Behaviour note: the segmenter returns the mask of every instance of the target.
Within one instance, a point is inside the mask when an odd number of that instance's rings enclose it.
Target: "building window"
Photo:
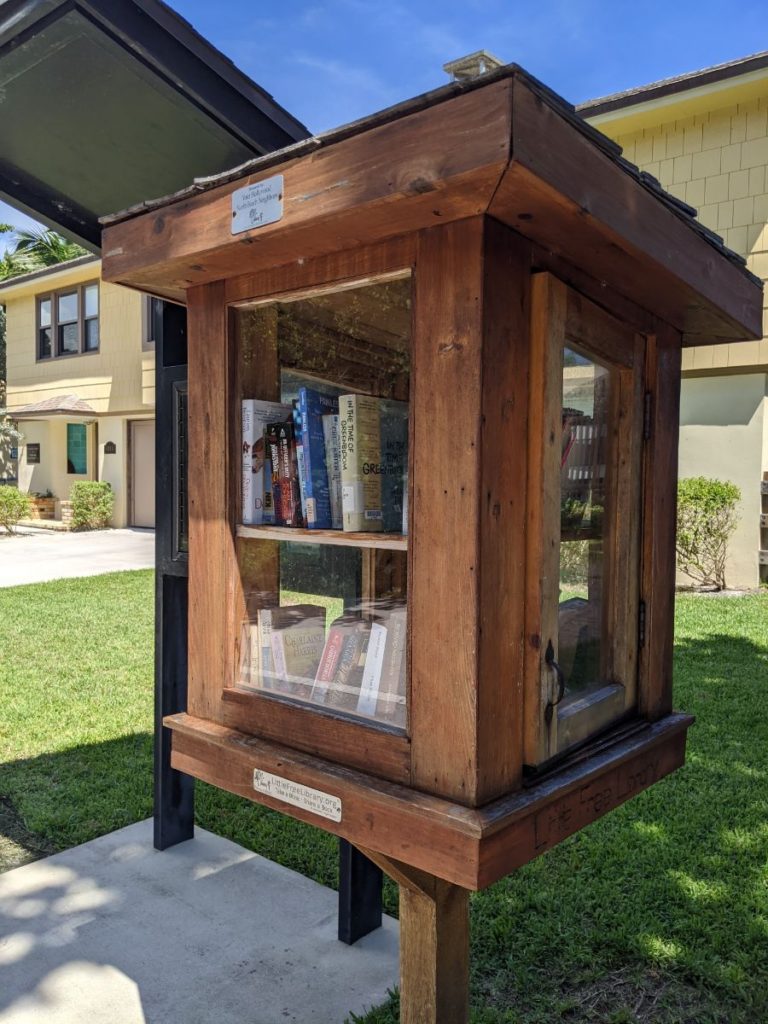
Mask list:
[[[37,296],[37,359],[41,360],[98,351],[100,338],[99,329],[99,282],[92,282],[43,296]]]
[[[162,325],[163,300],[157,298],[152,296],[147,296],[145,300],[144,317],[143,348],[146,350],[154,350],[156,345],[157,338]]]
[[[87,474],[87,433],[85,424],[73,423],[67,423],[67,474],[83,475]]]

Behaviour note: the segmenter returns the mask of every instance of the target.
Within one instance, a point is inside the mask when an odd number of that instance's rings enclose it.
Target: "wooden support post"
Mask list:
[[[467,1024],[469,1017],[469,893],[466,889],[366,849],[362,852],[398,883],[400,892],[400,960],[401,1024]]]

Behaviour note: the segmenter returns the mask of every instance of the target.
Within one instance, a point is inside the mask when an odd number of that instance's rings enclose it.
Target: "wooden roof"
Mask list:
[[[104,278],[184,302],[187,287],[394,237],[420,228],[485,213],[509,225],[551,255],[643,309],[682,330],[689,345],[762,336],[761,282],[747,271],[742,258],[726,248],[720,238],[695,220],[695,210],[664,192],[656,180],[622,158],[620,147],[584,122],[573,107],[514,64],[470,83],[454,83],[352,124],[303,141],[213,177],[199,179],[181,192],[141,204],[103,220]],[[281,221],[232,236],[231,195],[234,190],[277,174],[284,174],[284,212]]]

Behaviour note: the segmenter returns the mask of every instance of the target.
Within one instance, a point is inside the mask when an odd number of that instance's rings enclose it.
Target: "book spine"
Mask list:
[[[343,526],[344,532],[372,531],[382,531],[382,523],[380,464],[381,456],[379,410],[378,401],[372,397],[353,394],[340,397],[341,463]]]
[[[274,524],[276,520],[274,502],[272,483],[272,463],[271,459],[267,454],[262,472],[263,484],[263,524]],[[265,451],[267,450],[265,440]]]
[[[284,683],[287,679],[287,669],[285,651],[283,644],[283,639],[279,630],[271,630],[270,635],[270,641],[274,670],[275,679]]]
[[[403,609],[391,612],[387,621],[387,641],[384,656],[381,681],[378,693],[376,712],[378,718],[396,725],[405,726],[406,714],[406,662],[407,612]]]
[[[274,520],[276,524],[282,525],[283,513],[280,488],[278,424],[268,424],[265,428],[265,445],[268,455],[266,462],[270,467],[271,479],[271,489]]]
[[[364,654],[368,631],[361,623],[360,627],[347,635],[343,644],[334,678],[329,687],[326,700],[328,706],[344,710],[356,710],[361,682],[360,662]]]
[[[241,406],[242,414],[241,422],[242,434],[242,523],[247,524],[253,524],[255,520],[254,489],[254,479],[252,454],[256,439],[253,400],[244,399]]]
[[[381,459],[379,468],[381,484],[382,523],[384,532],[408,532],[403,527],[405,496],[407,491],[408,435],[408,404],[389,400],[381,400],[380,405]]]
[[[329,498],[331,514],[331,528],[339,530],[343,528],[341,485],[341,454],[340,449],[339,414],[328,414],[322,416],[325,449],[329,488]]]
[[[316,675],[311,694],[311,700],[321,704],[325,703],[329,687],[335,676],[344,642],[344,630],[331,627]]]
[[[272,688],[275,673],[271,642],[272,628],[272,616],[271,609],[261,609],[258,614],[261,677],[262,685],[266,690]]]
[[[374,622],[371,627],[370,636],[363,672],[360,692],[357,707],[358,713],[375,717],[377,710],[378,694],[382,675],[387,633],[387,629],[384,625]]]
[[[280,525],[291,527],[302,527],[304,522],[302,517],[296,445],[292,420],[278,425],[278,476],[280,492],[280,504],[281,516],[276,520]],[[273,473],[273,492],[274,490],[274,471]]]
[[[301,440],[304,451],[304,472],[303,477],[307,501],[306,508],[306,526],[311,529],[331,529],[332,525],[328,471],[323,426],[323,413],[335,412],[338,408],[338,400],[309,388],[302,387],[299,392],[299,405]]]

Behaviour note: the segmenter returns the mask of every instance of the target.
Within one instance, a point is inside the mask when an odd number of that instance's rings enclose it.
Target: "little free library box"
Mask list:
[[[514,65],[468,84],[455,84],[108,219],[103,236],[104,278],[187,306],[189,353],[189,710],[169,718],[174,768],[347,838],[401,884],[402,1020],[461,1022],[467,1020],[468,892],[488,886],[682,765],[689,717],[671,710],[675,497],[681,348],[761,336],[761,284],[686,207],[623,159],[619,149],[576,116],[572,108]]]

